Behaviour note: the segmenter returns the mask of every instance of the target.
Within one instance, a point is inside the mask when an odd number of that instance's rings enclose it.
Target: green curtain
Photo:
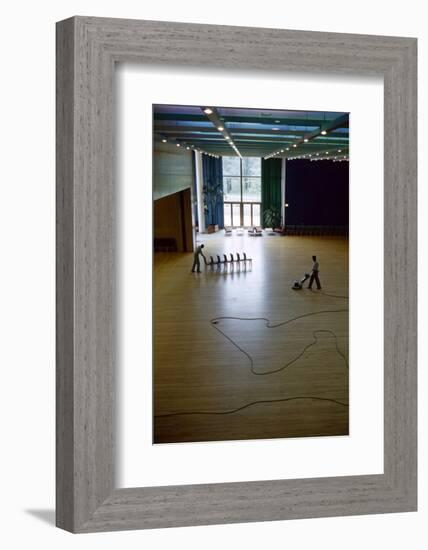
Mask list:
[[[265,227],[264,218],[264,213],[267,209],[272,208],[276,210],[281,214],[281,173],[282,159],[278,158],[273,158],[271,159],[262,159],[262,226]]]

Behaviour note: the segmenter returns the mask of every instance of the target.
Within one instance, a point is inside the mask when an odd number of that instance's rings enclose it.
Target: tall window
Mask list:
[[[260,226],[261,196],[261,159],[256,157],[246,157],[242,159],[238,157],[223,157],[222,161],[223,167],[224,214],[224,223],[226,226],[241,227]]]

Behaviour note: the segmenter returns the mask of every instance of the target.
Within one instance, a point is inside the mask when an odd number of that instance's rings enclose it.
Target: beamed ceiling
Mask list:
[[[275,156],[289,158],[310,158],[316,160],[323,158],[345,160],[349,159],[349,113],[334,112],[278,110],[237,108],[206,106],[153,105],[154,127],[154,138],[159,141],[163,140],[184,147],[192,148],[209,154],[223,156],[249,156],[269,158]]]

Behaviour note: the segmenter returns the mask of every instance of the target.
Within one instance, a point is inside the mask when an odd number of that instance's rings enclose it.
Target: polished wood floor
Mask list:
[[[206,255],[228,252],[245,252],[253,258],[252,268],[215,271],[202,269],[202,274],[190,273],[192,254],[164,253],[154,255],[154,443],[340,435],[348,435],[348,301],[340,296],[348,297],[348,239],[336,237],[286,237],[265,235],[261,237],[238,236],[226,237],[220,234],[202,235],[198,239],[205,244]],[[322,291],[292,290],[290,285],[311,269],[313,253],[318,256]]]

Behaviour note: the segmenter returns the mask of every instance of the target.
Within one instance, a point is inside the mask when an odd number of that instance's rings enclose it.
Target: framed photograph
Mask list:
[[[75,533],[410,511],[417,508],[416,337],[416,39],[130,20],[76,17],[57,23],[57,526]]]

